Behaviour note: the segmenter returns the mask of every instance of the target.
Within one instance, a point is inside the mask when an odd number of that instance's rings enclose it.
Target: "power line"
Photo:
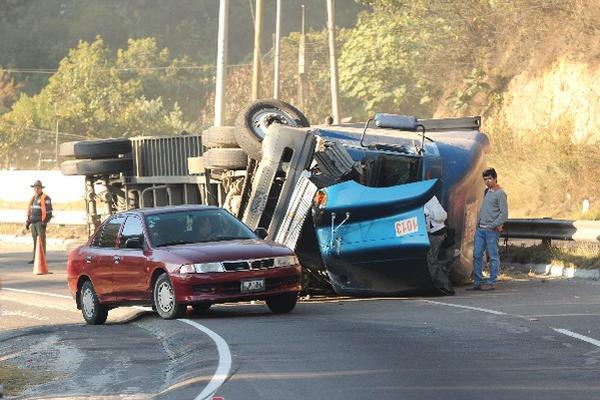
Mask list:
[[[27,130],[39,133],[49,133],[54,134],[58,133],[54,130],[50,130],[41,128],[36,128],[20,126],[16,124],[11,123],[4,121],[5,124],[11,126],[16,127]],[[58,134],[59,136],[63,136],[77,138],[82,138],[86,140],[87,136],[69,133],[65,132],[60,132],[59,130]]]

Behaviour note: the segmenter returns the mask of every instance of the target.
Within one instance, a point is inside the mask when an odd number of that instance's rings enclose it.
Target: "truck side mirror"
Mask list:
[[[411,131],[416,132],[419,125],[415,116],[411,116],[399,115],[395,114],[377,113],[374,119],[377,127],[384,128],[392,128],[407,131]]]

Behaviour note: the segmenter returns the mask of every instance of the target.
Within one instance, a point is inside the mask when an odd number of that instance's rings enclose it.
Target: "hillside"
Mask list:
[[[481,59],[482,81],[486,83],[483,89],[473,96],[469,104],[462,112],[468,114],[482,114],[484,118],[483,127],[491,138],[493,145],[488,162],[499,169],[501,182],[509,194],[511,217],[600,218],[600,196],[597,189],[600,185],[600,178],[596,171],[600,163],[600,81],[598,75],[600,64],[600,50],[597,46],[600,29],[600,10],[598,1],[546,1],[529,4],[520,17],[520,24],[505,19],[495,34],[492,46]],[[458,112],[445,101],[440,101],[436,115],[452,115]],[[460,85],[448,84],[445,88],[446,94],[467,86],[473,82],[462,81]],[[587,199],[590,203],[590,211],[582,213],[582,202]]]

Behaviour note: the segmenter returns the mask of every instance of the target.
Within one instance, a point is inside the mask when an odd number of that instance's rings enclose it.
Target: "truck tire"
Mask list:
[[[238,145],[245,150],[249,157],[258,160],[262,159],[262,141],[265,135],[265,132],[269,125],[274,121],[294,127],[309,127],[310,123],[303,113],[290,104],[278,100],[268,99],[261,99],[250,104],[240,112],[236,121],[236,130],[235,132]]]
[[[64,175],[108,175],[118,173],[128,173],[132,171],[133,167],[133,161],[129,158],[114,158],[112,159],[90,160],[89,159],[83,160],[69,160],[61,163],[61,170]]]
[[[116,157],[121,154],[131,153],[132,149],[131,141],[127,138],[118,138],[114,139],[104,139],[67,142],[60,144],[59,152],[60,156],[67,157],[73,157],[77,159],[86,159],[90,158],[94,159],[99,158],[111,158]]]
[[[213,148],[204,152],[202,157],[203,159],[204,167],[207,169],[223,170],[224,169],[244,169],[247,167],[248,157],[244,150],[237,148]]]
[[[214,126],[209,128],[202,133],[202,145],[207,148],[221,147],[226,148],[235,148],[239,147],[236,138],[235,132],[236,128],[233,126],[228,126],[214,127]]]

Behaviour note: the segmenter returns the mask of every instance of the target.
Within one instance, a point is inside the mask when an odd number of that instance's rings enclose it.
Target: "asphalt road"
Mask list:
[[[422,297],[383,299],[338,299],[303,301],[288,315],[272,315],[264,304],[218,305],[200,317],[189,314],[184,321],[163,321],[147,310],[126,308],[110,311],[107,326],[86,326],[66,288],[65,252],[49,252],[51,276],[32,276],[26,247],[0,245],[0,277],[4,288],[0,292],[0,362],[47,373],[44,383],[29,387],[22,398],[131,399],[195,399],[214,394],[225,399],[455,399],[597,399],[600,392],[600,283],[592,281],[527,279],[500,282],[495,292],[466,292],[460,288],[455,297]]]

